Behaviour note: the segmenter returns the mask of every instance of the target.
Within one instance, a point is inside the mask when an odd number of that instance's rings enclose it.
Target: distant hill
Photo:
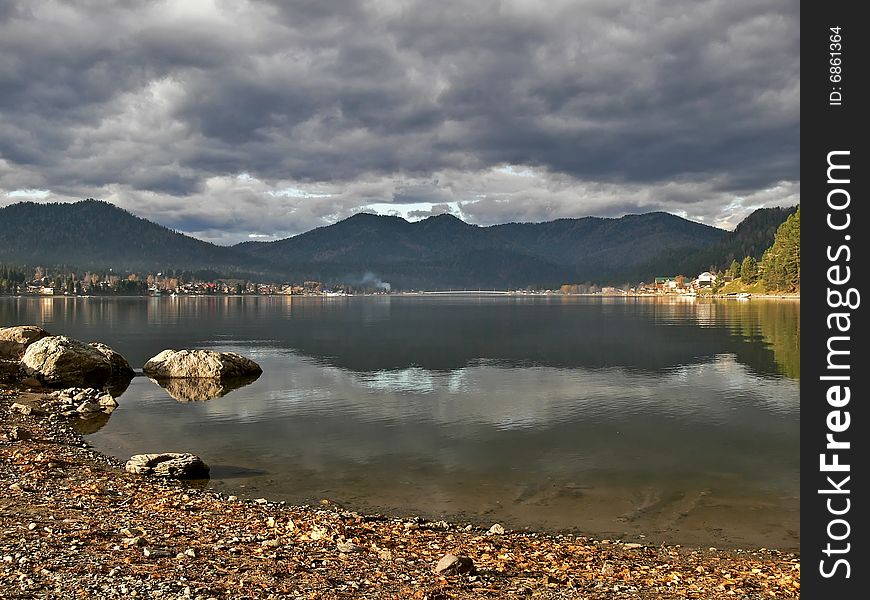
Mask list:
[[[170,268],[230,272],[252,267],[251,259],[231,248],[221,247],[190,237],[134,215],[109,203],[95,200],[85,200],[80,202],[43,204],[23,202],[0,209],[0,263],[54,266],[67,265],[83,269],[113,268],[118,271],[165,270]]]
[[[732,257],[757,252],[758,257],[772,242],[775,229],[790,213],[788,208],[756,211],[732,233],[661,212],[609,218],[561,219],[543,223],[513,223],[484,227],[468,224],[447,214],[412,223],[397,217],[358,214],[337,223],[274,242],[246,242],[228,248],[195,239],[136,216],[109,203],[89,200],[70,204],[19,203],[0,209],[0,263],[70,267],[83,269],[211,271],[226,276],[247,276],[274,281],[318,280],[327,283],[358,283],[380,279],[399,289],[504,288],[534,286],[554,287],[567,282],[623,283],[649,279],[655,275],[681,272],[690,275],[713,264],[727,266]]]

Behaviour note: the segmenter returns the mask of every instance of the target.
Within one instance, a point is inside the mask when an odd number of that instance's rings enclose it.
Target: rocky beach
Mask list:
[[[158,468],[167,457],[208,470],[188,456],[160,456],[167,452],[184,452],[184,448],[160,448],[125,465],[90,448],[81,435],[92,419],[108,418],[116,402],[106,386],[52,389],[49,384],[66,385],[79,376],[81,386],[95,370],[101,379],[130,367],[109,348],[49,337],[38,330],[5,331],[4,383],[0,383],[0,596],[7,598],[423,598],[791,598],[800,596],[800,567],[797,555],[769,549],[725,550],[631,543],[555,533],[506,531],[500,524],[432,522],[413,515],[365,515],[326,501],[314,506],[291,506],[265,498],[242,498],[209,490],[202,480],[176,480],[174,468]],[[230,355],[225,363],[246,369],[259,368]],[[189,370],[190,353],[178,352],[177,364]],[[83,356],[93,363],[89,369],[73,368]],[[162,353],[161,369],[173,367],[168,354]],[[45,368],[64,363],[71,351],[66,371]],[[220,357],[213,354],[201,357],[212,362]]]

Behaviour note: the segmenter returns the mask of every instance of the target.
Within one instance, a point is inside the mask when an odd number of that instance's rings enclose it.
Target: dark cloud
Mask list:
[[[799,135],[799,6],[788,0],[631,1],[537,2],[532,0],[463,2],[325,1],[17,1],[0,2],[0,201],[16,190],[46,189],[52,200],[91,196],[109,199],[146,216],[185,215],[177,223],[199,224],[199,212],[211,215],[201,229],[233,236],[295,232],[345,216],[371,203],[459,205],[463,216],[484,223],[661,209],[728,225],[759,204],[789,203],[797,198]],[[328,187],[328,194],[274,194],[285,188],[305,188]],[[506,166],[534,171],[534,178],[498,171]],[[253,206],[270,219],[250,215]]]

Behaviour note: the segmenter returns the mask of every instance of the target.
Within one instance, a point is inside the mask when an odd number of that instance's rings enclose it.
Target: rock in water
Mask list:
[[[178,351],[169,349],[163,351],[148,361],[143,368],[144,373],[156,379],[187,378],[202,378],[225,379],[241,378],[259,375],[263,372],[259,365],[253,361],[236,353],[205,350],[182,350]]]
[[[51,336],[49,333],[40,327],[33,325],[20,326],[0,328],[0,359],[19,360],[30,344],[43,338]]]
[[[102,387],[110,377],[112,368],[108,358],[94,347],[64,336],[49,336],[32,343],[27,348],[22,359],[22,365],[27,375],[35,378],[45,385],[64,386]]]
[[[135,372],[124,357],[108,346],[99,342],[91,342],[89,345],[95,348],[107,358],[111,367],[111,377],[132,377]]]
[[[103,407],[114,408],[118,406],[118,403],[112,395],[108,393],[104,393],[97,397],[98,404]]]
[[[178,479],[204,479],[208,477],[210,469],[200,458],[192,454],[168,452],[169,453],[156,453],[136,455],[131,457],[125,466],[125,470],[132,473]]]

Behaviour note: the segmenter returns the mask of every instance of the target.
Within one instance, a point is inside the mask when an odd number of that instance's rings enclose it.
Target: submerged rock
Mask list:
[[[110,377],[112,368],[108,358],[101,352],[92,346],[64,336],[49,336],[38,340],[28,346],[21,361],[25,373],[46,385],[55,386],[78,386],[101,387]]]
[[[167,452],[135,455],[131,457],[124,467],[126,471],[137,474],[180,479],[204,479],[208,477],[210,469],[200,458],[195,455],[187,453],[181,453]]]
[[[163,351],[148,361],[143,368],[144,373],[156,379],[188,378],[229,379],[256,376],[262,373],[261,367],[252,360],[233,352],[219,352],[207,350],[182,350],[178,351],[169,349]]]
[[[39,326],[31,325],[20,326],[0,328],[0,359],[4,359],[19,360],[29,346],[33,343],[43,338],[51,336],[48,332]]]

